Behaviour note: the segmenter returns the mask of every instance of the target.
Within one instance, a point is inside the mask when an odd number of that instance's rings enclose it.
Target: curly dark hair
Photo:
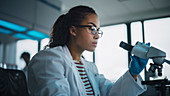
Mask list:
[[[69,39],[70,35],[69,30],[71,26],[79,24],[85,19],[86,15],[90,14],[94,14],[97,15],[95,11],[93,11],[95,10],[87,6],[81,5],[74,7],[69,10],[68,12],[69,13],[63,14],[60,16],[59,17],[54,24],[52,28],[52,31],[50,35],[50,40],[48,46],[50,48],[58,46],[63,46],[67,44],[69,42],[70,38]]]

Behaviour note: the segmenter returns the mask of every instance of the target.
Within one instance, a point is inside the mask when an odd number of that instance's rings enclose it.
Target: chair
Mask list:
[[[24,72],[20,70],[8,69],[6,69],[0,68],[0,96],[29,96],[28,91],[26,80],[26,78]]]

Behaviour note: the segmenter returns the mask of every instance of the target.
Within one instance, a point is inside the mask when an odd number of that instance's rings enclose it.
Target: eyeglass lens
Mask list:
[[[98,29],[95,27],[91,27],[91,33],[94,35],[98,34],[100,38],[101,37],[102,37],[103,32],[99,29]]]

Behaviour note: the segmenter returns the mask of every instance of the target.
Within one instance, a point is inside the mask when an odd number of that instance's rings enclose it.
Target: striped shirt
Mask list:
[[[87,96],[94,96],[94,92],[91,84],[86,73],[84,66],[84,64],[80,62],[75,61],[74,64],[75,62],[76,67],[83,82],[85,87],[86,93]]]

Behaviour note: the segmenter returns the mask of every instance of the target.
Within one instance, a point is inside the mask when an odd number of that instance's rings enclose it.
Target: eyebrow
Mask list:
[[[93,22],[89,22],[88,24],[92,24],[93,26],[97,27]]]

